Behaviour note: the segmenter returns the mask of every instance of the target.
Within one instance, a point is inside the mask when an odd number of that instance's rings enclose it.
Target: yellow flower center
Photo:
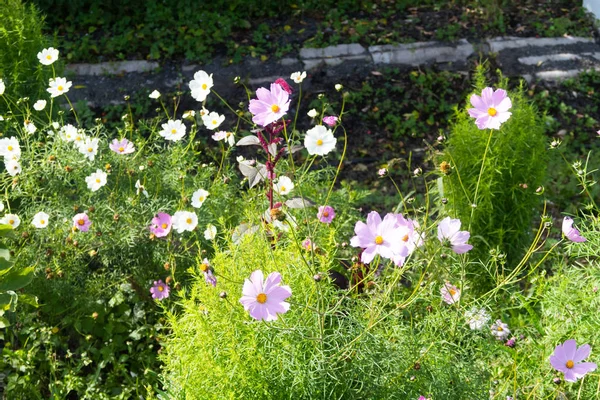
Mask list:
[[[61,85],[60,84],[57,88],[58,91],[63,91],[64,87]]]
[[[100,183],[102,181],[98,178],[94,181],[96,181],[96,183]]]
[[[450,292],[451,296],[453,296],[457,293],[456,290],[452,289],[449,289],[449,294]]]
[[[203,86],[201,86],[203,90],[206,90],[207,88],[207,84],[205,83],[203,84],[201,85]]]
[[[322,139],[318,139],[316,142],[317,145],[319,146],[323,145],[323,141]]]
[[[493,117],[497,115],[497,110],[494,108],[489,108],[488,110],[488,114]]]
[[[11,220],[8,221],[10,225],[13,225],[15,221],[11,219]]]
[[[565,365],[567,368],[572,369],[574,366],[574,362],[572,360],[568,360]]]
[[[203,202],[205,200],[204,196],[200,196],[199,199],[200,202]]]
[[[51,60],[52,58],[52,57],[50,54],[46,56],[47,61],[48,60]]]
[[[260,304],[264,304],[267,300],[267,295],[263,293],[261,293],[257,295],[256,299]]]
[[[192,223],[192,219],[191,218],[187,218],[186,221],[187,224],[191,224]]]
[[[162,230],[163,229],[167,229],[168,225],[169,224],[164,223],[162,224],[161,225]]]
[[[9,145],[8,148],[7,146],[8,151],[12,151],[13,149],[13,147]]]
[[[93,148],[89,147],[87,150],[89,151],[87,152],[91,152],[89,153],[93,152]]]
[[[285,192],[286,191],[286,187],[285,186],[281,186],[280,188],[280,192]]]
[[[164,291],[164,287],[162,286],[158,286],[157,288],[159,292],[163,292]]]
[[[171,132],[172,134],[176,134],[177,132],[177,130],[176,129],[172,129]]]
[[[280,111],[280,107],[276,104],[272,105],[271,108],[272,112],[277,113]]]
[[[79,221],[78,219],[78,225],[83,226],[85,224],[85,220],[84,219],[80,219]]]
[[[497,329],[497,331],[501,332],[502,330],[503,332],[503,328],[500,326],[498,326]]]
[[[45,219],[44,221],[43,219],[39,221],[41,225],[45,225],[46,221],[45,223]]]
[[[378,246],[379,245],[383,244],[384,240],[383,237],[378,235],[378,236],[375,237],[375,242]]]
[[[212,124],[215,125],[217,125],[217,120],[212,120]]]
[[[209,267],[206,263],[202,263],[200,266],[200,268],[203,272],[207,272]]]
[[[124,147],[119,147],[118,150],[119,152],[123,152],[124,151]]]
[[[400,239],[404,242],[407,242],[409,239],[409,235],[405,235]]]

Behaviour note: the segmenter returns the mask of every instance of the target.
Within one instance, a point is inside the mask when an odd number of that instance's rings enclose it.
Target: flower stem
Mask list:
[[[486,159],[490,144],[493,132],[492,128],[490,130],[484,153],[480,171],[477,182],[471,212],[469,223],[469,232],[470,230],[474,212],[477,205],[479,185],[480,185],[482,175],[484,170],[485,164]]]

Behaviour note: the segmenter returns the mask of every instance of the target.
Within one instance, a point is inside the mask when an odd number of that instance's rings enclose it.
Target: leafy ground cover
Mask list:
[[[63,49],[66,59],[71,62],[134,59],[184,59],[194,62],[206,62],[216,55],[225,55],[233,62],[239,62],[245,55],[260,58],[280,57],[303,47],[321,47],[343,43],[358,43],[369,45],[434,40],[451,41],[460,38],[479,39],[484,36],[560,36],[565,35],[590,36],[594,34],[593,23],[581,5],[574,5],[568,0],[530,0],[517,2],[501,0],[447,2],[438,0],[410,1],[373,0],[360,2],[346,1],[280,1],[275,4],[268,2],[219,1],[207,3],[199,7],[195,1],[182,0],[174,2],[144,1],[119,2],[90,0],[64,1],[34,0],[36,4],[46,16],[46,33],[55,37],[57,46]]]

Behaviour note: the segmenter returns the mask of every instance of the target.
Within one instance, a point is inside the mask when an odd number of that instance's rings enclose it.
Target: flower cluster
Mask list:
[[[14,136],[9,138],[0,138],[0,156],[4,156],[4,161],[5,167],[7,171],[10,175],[14,177],[22,171],[20,162],[19,162],[21,155],[21,149],[18,141]]]

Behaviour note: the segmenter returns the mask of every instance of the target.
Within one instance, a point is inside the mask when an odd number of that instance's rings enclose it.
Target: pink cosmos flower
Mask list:
[[[212,268],[207,258],[205,258],[202,262],[199,267],[200,269],[204,274],[205,280],[207,284],[211,284],[214,288],[215,286],[216,288],[217,280],[212,271]]]
[[[73,218],[73,227],[77,230],[81,231],[82,232],[88,232],[90,227],[92,223],[86,213],[77,213]]]
[[[462,254],[472,249],[473,245],[466,244],[470,237],[470,233],[467,231],[460,231],[461,223],[460,219],[451,219],[450,217],[446,217],[438,224],[438,238],[443,245],[445,242],[449,242],[453,251],[457,254]]]
[[[550,357],[550,362],[553,368],[564,373],[564,377],[565,381],[574,382],[581,378],[589,372],[596,370],[597,364],[590,362],[580,362],[590,356],[591,349],[588,344],[583,345],[578,348],[575,339],[570,339],[561,344],[557,345],[553,353]]]
[[[423,235],[414,228],[419,226],[417,222],[410,219],[406,219],[402,214],[391,214],[396,216],[396,222],[395,226],[399,232],[400,245],[406,248],[406,256],[397,255],[394,259],[394,263],[398,266],[402,266],[409,255],[413,252],[415,248],[423,244]]]
[[[282,78],[278,78],[275,82],[275,83],[280,85],[284,91],[285,91],[289,94],[292,94],[292,89],[286,81]]]
[[[159,300],[162,300],[169,297],[170,288],[169,288],[168,284],[165,283],[161,280],[157,281],[154,281],[153,285],[150,289],[151,295],[152,293],[152,298]]]
[[[512,103],[505,90],[501,89],[494,90],[487,86],[482,92],[481,97],[477,95],[473,94],[470,99],[471,104],[476,108],[467,109],[470,116],[476,118],[476,124],[479,129],[494,129],[499,130],[502,123],[506,122],[510,117],[512,113],[507,111],[512,107]]]
[[[330,224],[335,216],[335,212],[334,208],[328,205],[326,206],[319,206],[318,211],[317,217],[319,221],[323,223]]]
[[[305,250],[310,251],[313,249],[313,243],[310,238],[306,238],[302,243],[302,246]]]
[[[135,148],[132,142],[131,142],[125,138],[124,138],[120,140],[120,141],[116,139],[113,140],[109,146],[110,149],[116,153],[121,154],[129,154],[134,152]]]
[[[272,321],[277,319],[277,314],[282,314],[287,312],[290,308],[290,304],[284,301],[293,294],[289,286],[279,286],[282,278],[280,273],[276,272],[269,273],[265,282],[262,270],[256,270],[251,274],[250,278],[245,280],[243,287],[242,296],[239,301],[249,313],[251,317],[257,320]]]
[[[440,290],[441,296],[442,296],[442,300],[448,304],[453,304],[459,301],[461,295],[461,291],[455,286],[446,281]]]
[[[171,216],[166,213],[159,212],[154,217],[151,222],[150,229],[151,233],[158,237],[164,237],[168,235],[171,229],[172,225]]]
[[[498,340],[503,340],[507,338],[509,336],[511,332],[509,328],[508,324],[505,323],[498,319],[490,327],[492,335]]]
[[[399,257],[406,257],[408,254],[408,248],[403,245],[402,236],[402,232],[396,227],[397,219],[395,214],[387,214],[382,221],[380,215],[375,210],[368,214],[366,224],[361,221],[357,222],[354,229],[356,236],[351,238],[350,244],[355,247],[360,247],[364,249],[361,255],[361,261],[366,264],[370,263],[378,253],[382,258],[392,259]]]
[[[587,239],[581,235],[579,231],[575,228],[573,228],[573,219],[569,217],[564,217],[562,225],[562,231],[565,236],[570,240],[574,242],[585,242]]]
[[[250,100],[249,109],[253,116],[253,122],[261,126],[265,126],[280,119],[288,111],[290,102],[288,93],[277,83],[273,83],[270,87],[270,91],[265,88],[260,88],[256,90],[257,99]]]
[[[323,117],[323,123],[324,123],[331,127],[335,126],[338,120],[338,117],[336,116],[325,116],[327,117]]]

